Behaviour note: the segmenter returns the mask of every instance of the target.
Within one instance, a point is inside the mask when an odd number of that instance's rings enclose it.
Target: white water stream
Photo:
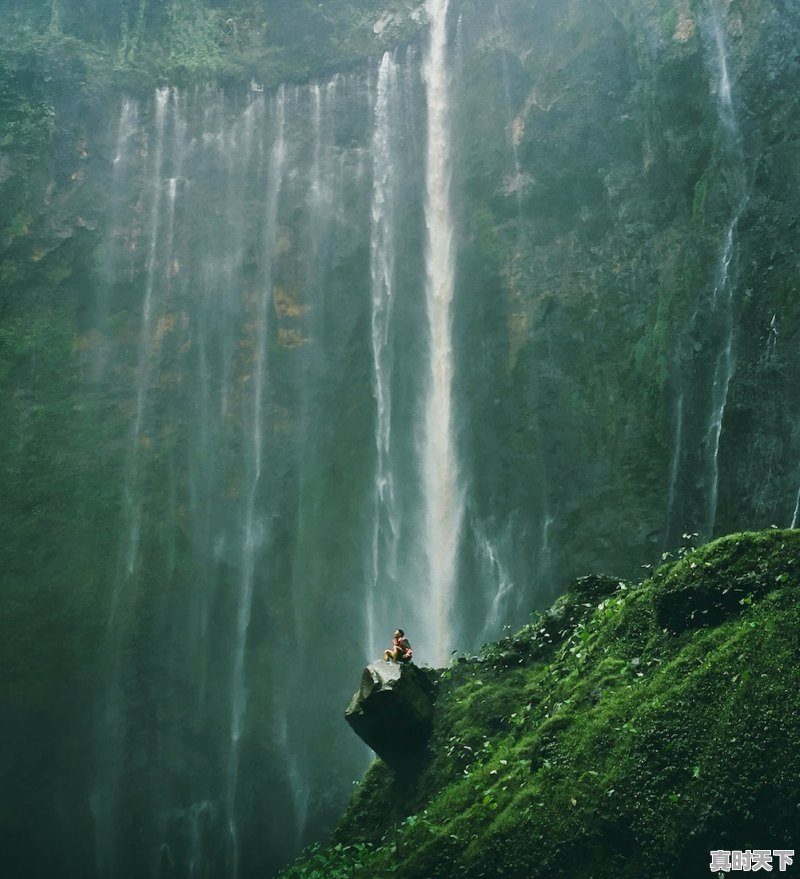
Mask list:
[[[731,165],[731,184],[734,188],[732,213],[723,238],[713,291],[711,309],[722,330],[722,341],[715,361],[710,392],[711,402],[710,416],[706,437],[709,466],[708,502],[704,536],[709,539],[713,536],[718,512],[720,443],[730,386],[736,367],[735,342],[735,303],[736,283],[732,266],[736,253],[738,224],[747,203],[747,193],[740,131],[733,103],[724,30],[719,14],[715,11],[712,15],[711,22],[716,53],[717,83],[717,111],[724,132]]]
[[[427,100],[426,199],[425,208],[427,231],[426,269],[426,305],[429,333],[429,371],[423,417],[421,457],[422,461],[425,549],[429,587],[430,622],[423,636],[427,641],[426,654],[434,664],[446,665],[452,645],[457,555],[463,508],[455,446],[452,389],[453,382],[452,305],[455,281],[454,227],[450,204],[451,154],[449,115],[449,78],[447,62],[447,16],[449,0],[427,0],[426,9],[430,23],[430,41],[423,68]]]
[[[390,331],[395,293],[395,268],[394,217],[396,188],[392,144],[398,87],[398,68],[391,54],[386,52],[379,67],[374,116],[373,151],[373,187],[371,209],[371,257],[370,262],[372,302],[371,335],[374,374],[373,389],[376,405],[375,443],[376,447],[375,502],[372,547],[372,580],[367,598],[367,639],[370,657],[379,655],[381,638],[386,638],[380,627],[386,627],[387,605],[384,593],[396,585],[397,543],[399,532],[398,511],[395,493],[395,474],[390,460],[391,444],[391,391],[392,349],[390,343]]]
[[[154,137],[149,174],[151,194],[145,288],[140,323],[135,380],[135,407],[125,466],[122,496],[123,530],[116,575],[111,594],[104,649],[108,672],[102,697],[96,734],[98,738],[96,785],[89,797],[96,828],[96,864],[99,877],[113,876],[116,869],[114,840],[120,806],[120,780],[123,770],[122,748],[126,732],[127,709],[121,691],[123,660],[120,638],[123,627],[121,620],[135,601],[135,572],[138,561],[144,491],[142,487],[142,447],[148,442],[144,427],[149,387],[155,359],[156,312],[161,299],[157,295],[161,270],[169,264],[174,228],[174,210],[177,189],[174,178],[165,181],[165,144],[172,89],[163,88],[156,90],[154,113]],[[118,131],[117,153],[114,160],[114,183],[120,179],[132,151],[126,148],[135,115],[135,105],[126,101],[123,105]],[[172,100],[172,121],[174,134],[173,155],[179,158],[181,151],[178,100]],[[165,234],[162,207],[166,188],[168,201]]]
[[[246,463],[246,477],[248,488],[242,547],[241,578],[237,613],[237,641],[234,655],[231,704],[230,749],[227,798],[229,827],[231,840],[231,877],[237,879],[240,863],[239,837],[236,817],[236,802],[238,789],[241,739],[244,729],[248,695],[245,662],[248,634],[252,613],[256,558],[264,539],[264,527],[255,507],[262,476],[263,448],[264,391],[267,356],[268,319],[273,290],[272,261],[278,238],[278,209],[286,157],[285,122],[285,90],[281,86],[276,97],[276,130],[268,172],[264,227],[264,253],[265,261],[257,305],[255,350],[252,368],[252,404],[251,441]]]

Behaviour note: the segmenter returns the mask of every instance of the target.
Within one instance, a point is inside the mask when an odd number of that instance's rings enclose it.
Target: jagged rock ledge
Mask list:
[[[386,763],[396,767],[419,757],[424,750],[432,731],[435,685],[431,674],[410,663],[399,663],[376,659],[364,669],[359,687],[345,712],[345,718],[357,735]]]

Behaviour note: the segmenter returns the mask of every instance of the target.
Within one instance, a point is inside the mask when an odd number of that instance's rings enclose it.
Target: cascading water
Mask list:
[[[285,91],[281,87],[276,98],[275,124],[276,130],[268,171],[263,234],[263,264],[254,326],[255,350],[252,365],[252,381],[251,442],[246,462],[245,481],[247,493],[242,534],[241,584],[237,610],[236,643],[233,666],[231,709],[230,749],[227,798],[228,818],[231,840],[231,877],[238,878],[240,855],[236,808],[241,753],[240,749],[247,707],[248,686],[245,674],[245,660],[252,610],[256,559],[265,539],[264,526],[257,512],[257,499],[261,484],[264,450],[263,430],[269,307],[273,292],[273,262],[277,241],[277,217],[286,157],[285,126]]]
[[[325,84],[279,90],[268,99],[255,85],[243,101],[213,89],[185,93],[166,88],[156,93],[150,118],[126,100],[116,130],[117,156],[113,171],[122,191],[144,181],[141,198],[120,197],[119,221],[105,265],[109,313],[119,321],[119,301],[138,271],[142,293],[134,340],[113,340],[108,379],[130,392],[123,406],[130,413],[129,450],[123,475],[119,573],[111,591],[105,680],[98,695],[96,784],[92,797],[99,876],[162,875],[175,867],[194,877],[267,872],[302,845],[314,787],[308,768],[316,742],[307,719],[286,703],[292,684],[279,674],[274,655],[283,656],[303,679],[304,650],[318,637],[303,597],[317,588],[318,572],[302,568],[320,532],[307,524],[319,507],[315,441],[332,416],[317,415],[308,391],[329,369],[324,346],[342,347],[325,320],[323,289],[339,292],[352,286],[335,277],[335,260],[354,252],[365,231],[344,212],[343,203],[367,197],[362,148],[337,143],[338,110],[364,115],[368,108],[358,82],[347,92],[344,77]],[[255,796],[261,813],[279,812],[267,836],[254,832]],[[141,824],[143,844],[128,842],[124,829],[133,819]],[[308,140],[306,119],[317,95],[314,138]],[[353,744],[351,765],[361,766],[360,750]],[[136,778],[133,767],[144,759],[148,767]],[[293,504],[299,523],[290,523]]]
[[[735,307],[736,277],[732,265],[737,245],[737,226],[747,203],[747,193],[741,137],[733,102],[723,24],[715,7],[710,17],[716,53],[717,83],[717,109],[725,138],[731,172],[733,208],[731,218],[726,226],[713,289],[711,308],[711,318],[719,323],[720,345],[714,366],[710,397],[711,408],[706,438],[709,478],[707,514],[703,533],[704,539],[710,539],[714,532],[718,509],[719,483],[719,449],[730,385],[735,371]]]
[[[164,188],[164,145],[166,118],[170,89],[162,88],[157,91],[155,109],[155,145],[152,163],[152,198],[150,220],[150,234],[147,257],[147,275],[142,310],[136,386],[136,405],[125,485],[125,506],[129,522],[123,577],[133,575],[138,553],[141,519],[141,495],[138,484],[140,472],[140,457],[143,422],[147,400],[147,392],[152,370],[154,299],[159,262],[161,206]],[[170,186],[170,215],[173,213],[175,189],[173,182]],[[115,592],[112,608],[112,622],[118,597]]]
[[[425,210],[427,229],[426,270],[426,301],[429,332],[429,371],[424,408],[421,443],[424,506],[425,552],[430,593],[430,623],[424,635],[428,653],[436,664],[445,664],[451,650],[458,545],[463,511],[463,503],[456,456],[452,392],[453,374],[452,318],[451,311],[455,281],[454,228],[450,204],[450,177],[449,80],[447,62],[447,16],[449,0],[427,0],[426,7],[430,22],[430,42],[424,65],[427,101],[426,201]]]
[[[195,381],[193,421],[198,425],[188,458],[190,508],[192,512],[192,531],[196,545],[212,548],[212,563],[202,571],[197,583],[192,608],[193,658],[198,670],[198,699],[201,710],[205,702],[208,678],[207,653],[215,581],[219,578],[218,564],[225,552],[225,536],[220,530],[216,515],[219,485],[225,471],[217,454],[231,428],[230,410],[234,389],[232,376],[236,341],[235,327],[240,307],[240,287],[247,235],[246,213],[239,208],[245,201],[249,183],[248,172],[252,163],[261,161],[261,156],[254,158],[256,140],[264,126],[265,101],[258,97],[248,105],[237,122],[226,130],[223,117],[224,105],[219,96],[208,93],[201,141],[213,163],[224,162],[224,181],[220,199],[228,224],[207,242],[200,272],[196,304],[191,314],[194,361],[191,371]]]
[[[730,263],[733,255],[735,226],[738,221],[737,215],[727,229],[723,251],[719,264],[717,281],[714,287],[713,314],[720,314],[722,333],[721,349],[717,356],[712,378],[710,419],[706,437],[709,459],[710,480],[708,499],[708,509],[704,533],[706,539],[710,539],[713,534],[717,515],[719,484],[719,449],[730,384],[735,370],[733,305],[734,287],[730,272]],[[724,303],[718,303],[718,297],[724,297]]]
[[[503,560],[509,556],[511,537],[510,526],[493,540],[481,533],[477,527],[473,526],[480,560],[483,567],[481,574],[485,583],[494,585],[495,590],[491,600],[482,634],[482,640],[487,641],[500,637],[505,621],[513,616],[510,612],[515,596],[514,582]]]
[[[402,65],[390,54],[379,62],[374,96],[354,77],[279,90],[269,98],[255,84],[240,102],[216,90],[157,90],[148,131],[144,112],[132,134],[132,102],[124,103],[115,139],[125,147],[113,169],[121,184],[146,181],[145,198],[120,200],[120,247],[127,259],[108,260],[110,310],[138,268],[143,293],[132,354],[131,429],[125,477],[120,572],[112,596],[109,630],[109,671],[98,722],[98,788],[93,798],[100,876],[118,875],[127,860],[131,871],[159,876],[181,864],[189,876],[250,874],[262,858],[280,861],[306,841],[305,827],[316,820],[313,791],[321,786],[317,738],[311,734],[316,713],[290,699],[292,686],[272,658],[277,650],[304,682],[314,674],[313,644],[323,642],[327,626],[308,610],[328,603],[331,570],[317,544],[334,533],[324,517],[352,515],[337,483],[326,488],[327,461],[342,459],[341,441],[360,449],[365,438],[330,430],[337,408],[319,408],[320,390],[330,379],[352,382],[335,358],[352,334],[350,312],[371,303],[368,357],[374,378],[375,503],[380,509],[371,537],[373,589],[363,599],[374,602],[371,629],[351,641],[359,660],[378,649],[391,627],[411,618],[417,643],[428,608],[419,595],[397,585],[419,577],[419,528],[399,532],[402,508],[409,520],[420,517],[420,493],[407,477],[414,469],[410,421],[391,428],[394,385],[405,402],[419,407],[420,369],[412,350],[396,376],[393,361],[396,332],[418,336],[424,313],[409,295],[398,311],[397,292],[422,290],[422,261],[411,257],[396,266],[394,249],[408,244],[398,233],[398,218],[419,228],[425,191],[434,224],[433,242],[441,241],[442,130],[432,125],[438,165],[423,188],[413,120],[419,69],[411,49]],[[267,844],[255,830],[253,798],[286,804]],[[147,718],[139,718],[141,667],[159,676]],[[137,813],[151,847],[136,851],[119,832]],[[452,288],[452,269],[444,274],[428,258],[429,291]],[[148,753],[152,769],[132,787],[131,753]],[[370,132],[362,145],[341,134],[342,117]],[[356,536],[350,570],[340,561],[333,575],[351,581],[362,545]],[[405,484],[397,494],[386,489],[402,464]],[[130,657],[137,640],[154,645],[148,656]],[[448,325],[440,319],[430,329],[438,346]],[[447,399],[449,388],[437,381],[435,400]],[[362,751],[352,742],[353,766],[361,766]],[[442,528],[433,531],[439,547],[447,547]],[[366,261],[359,246],[366,238],[371,242]],[[137,623],[137,607],[153,608]],[[269,742],[269,756],[261,754],[261,738]],[[130,148],[135,139],[150,149]]]
[[[367,642],[370,656],[380,655],[380,644],[385,635],[379,625],[379,620],[386,629],[389,613],[387,597],[397,589],[397,560],[399,529],[399,513],[395,491],[395,475],[391,462],[391,425],[392,417],[391,394],[392,352],[390,334],[395,292],[395,240],[394,218],[396,191],[395,164],[393,153],[393,126],[399,123],[395,115],[397,108],[398,66],[389,52],[383,55],[378,74],[373,141],[373,189],[371,211],[372,226],[370,267],[372,299],[371,336],[374,365],[373,389],[376,405],[375,443],[376,447],[375,508],[373,529],[371,586],[367,599]]]
[[[129,178],[131,151],[134,147],[135,136],[137,132],[139,107],[135,100],[125,97],[122,102],[122,106],[117,126],[111,188],[109,193],[111,234],[114,238],[121,234],[120,223],[123,211],[120,202],[124,191],[131,186]],[[107,289],[119,271],[122,257],[118,250],[108,245],[104,250],[102,262],[103,286]],[[93,375],[95,381],[100,381],[108,365],[109,345],[104,341],[98,345],[94,356]],[[99,327],[105,330],[108,319],[108,295],[101,295],[97,304],[97,322]]]
[[[738,262],[738,227],[748,202],[748,183],[742,138],[735,110],[723,21],[718,8],[712,4],[706,23],[707,60],[715,109],[721,135],[720,164],[726,172],[718,180],[730,205],[730,212],[722,231],[709,292],[698,298],[685,327],[684,350],[675,349],[675,387],[671,418],[672,431],[663,550],[672,548],[683,533],[697,531],[703,541],[714,536],[719,513],[720,475],[720,455],[729,394],[736,370],[739,267]],[[685,368],[691,377],[682,375]]]
[[[680,473],[681,453],[683,446],[684,404],[684,393],[679,393],[675,404],[673,434],[669,475],[666,518],[667,526],[672,523],[675,503],[678,490],[678,481]],[[665,540],[662,546],[662,552],[669,551],[666,541],[670,538],[669,527],[666,527],[664,535]]]
[[[522,170],[519,156],[518,141],[513,110],[514,104],[511,91],[511,80],[507,57],[504,52],[501,56],[502,76],[506,115],[509,119],[507,138],[511,153],[513,165],[513,173],[509,174],[505,181],[506,191],[513,192],[517,207],[517,233],[520,239],[523,233],[522,212],[522,198],[527,182]],[[505,27],[499,4],[495,3],[494,14],[499,34],[504,33]]]
[[[775,360],[777,350],[779,334],[777,320],[777,314],[773,313],[769,326],[767,334],[767,340],[763,363],[765,367],[771,366]]]
[[[154,145],[150,172],[150,231],[146,265],[146,278],[137,351],[135,406],[132,430],[129,439],[123,486],[123,532],[115,580],[112,587],[104,650],[107,667],[107,676],[98,708],[96,782],[91,795],[91,805],[96,827],[96,869],[100,877],[112,876],[117,869],[115,848],[113,842],[120,805],[119,789],[123,762],[122,743],[126,733],[126,708],[121,692],[122,673],[121,617],[130,612],[134,586],[134,575],[138,557],[143,498],[141,453],[143,425],[152,366],[154,301],[159,265],[159,229],[164,186],[164,151],[170,90],[164,87],[155,93]],[[126,130],[136,115],[135,103],[125,99],[122,108],[114,170],[115,182],[122,178],[128,151],[123,148],[133,135]]]
[[[341,185],[340,176],[331,164],[333,153],[334,120],[332,116],[335,112],[338,94],[345,79],[338,74],[325,84],[313,83],[310,87],[312,103],[313,155],[309,177],[310,247],[312,264],[317,275],[323,270],[329,255],[326,251],[329,244],[324,226],[338,210]]]

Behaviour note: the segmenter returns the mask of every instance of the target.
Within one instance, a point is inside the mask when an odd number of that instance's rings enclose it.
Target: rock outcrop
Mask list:
[[[434,684],[428,674],[413,664],[376,660],[364,669],[358,691],[353,696],[344,716],[356,733],[378,756],[391,766],[398,766],[416,758],[423,752],[432,730]]]

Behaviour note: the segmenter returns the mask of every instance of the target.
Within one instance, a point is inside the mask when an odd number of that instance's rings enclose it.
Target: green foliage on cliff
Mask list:
[[[639,586],[604,578],[584,578],[516,635],[486,648],[480,658],[462,660],[441,676],[430,762],[417,774],[397,775],[376,761],[357,792],[330,848],[314,850],[283,874],[286,879],[393,876],[420,879],[439,877],[679,877],[706,873],[711,848],[794,848],[798,842],[797,804],[800,793],[800,680],[797,633],[800,622],[800,533],[773,531],[731,535],[665,565]]]
[[[346,66],[412,37],[420,24],[410,14],[417,5],[409,0],[383,0],[378,4],[364,0],[340,0],[323,4],[307,0],[165,0],[123,0],[119,2],[60,0],[3,0],[0,4],[0,20],[4,25],[0,53],[18,58],[24,55],[33,65],[50,68],[54,56],[66,54],[86,69],[89,79],[98,85],[110,81],[124,82],[127,88],[150,88],[156,82],[182,83],[253,78],[267,85],[289,80],[312,78]]]

